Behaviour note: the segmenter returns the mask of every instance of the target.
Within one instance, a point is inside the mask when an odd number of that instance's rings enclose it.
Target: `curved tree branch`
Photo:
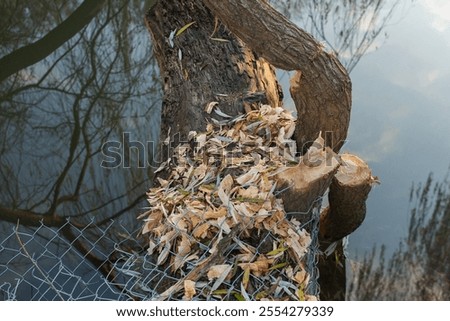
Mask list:
[[[323,46],[310,35],[296,26],[264,1],[242,0],[217,1],[212,0],[202,0],[209,8],[227,27],[253,50],[276,67],[287,70],[295,70],[302,71],[295,75],[292,81],[291,91],[298,113],[298,122],[296,130],[296,138],[299,149],[304,151],[315,139],[320,131],[328,132],[326,144],[337,152],[344,143],[347,133],[350,118],[351,100],[351,83],[348,73],[335,56],[324,51]]]
[[[94,18],[102,8],[106,0],[85,0],[68,18],[58,25],[42,38],[35,42],[20,48],[5,56],[0,59],[0,82],[20,70],[36,63],[45,58],[74,36]]]

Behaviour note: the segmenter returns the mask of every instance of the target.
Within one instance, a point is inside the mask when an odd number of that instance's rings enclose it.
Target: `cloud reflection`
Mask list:
[[[432,25],[437,31],[442,32],[446,31],[450,26],[450,1],[446,0],[424,0],[423,5],[427,11],[433,15]]]
[[[371,144],[366,146],[359,154],[368,162],[381,162],[395,150],[396,146],[400,140],[399,136],[400,132],[399,128],[393,127],[388,127],[382,131],[378,139]]]

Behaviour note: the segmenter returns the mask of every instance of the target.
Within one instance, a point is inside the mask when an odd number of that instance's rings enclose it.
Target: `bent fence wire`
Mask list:
[[[139,222],[135,222],[133,228],[117,219],[99,227],[93,222],[81,227],[69,220],[63,225],[57,228],[42,225],[31,228],[0,221],[0,300],[151,300],[159,297],[155,289],[162,284],[173,284],[177,281],[167,268],[156,265],[154,260],[147,253],[145,245],[138,236],[140,231]],[[305,294],[319,296],[317,260],[318,252],[318,226],[320,201],[318,201],[304,226],[311,235],[312,242],[307,255],[305,264],[310,277]],[[191,299],[198,300],[220,300],[221,297],[205,295],[205,291],[198,291]],[[236,284],[225,284],[231,290],[240,286]],[[211,290],[212,284],[205,282],[205,290]],[[178,299],[169,296],[169,300]],[[246,299],[258,299],[253,296]]]

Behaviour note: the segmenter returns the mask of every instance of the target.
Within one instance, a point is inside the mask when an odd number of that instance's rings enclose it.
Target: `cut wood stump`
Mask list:
[[[333,178],[330,186],[329,195],[329,207],[324,210],[321,215],[320,226],[320,237],[321,241],[330,242],[336,241],[348,235],[358,228],[362,223],[366,214],[366,200],[370,191],[372,186],[377,182],[377,178],[372,176],[369,166],[361,159],[355,155],[347,154],[342,154],[341,157],[342,164]]]
[[[333,177],[337,171],[340,164],[339,157],[330,147],[324,147],[324,140],[320,135],[308,150],[306,154],[301,157],[298,166],[290,167],[277,175],[279,195],[283,200],[285,212],[302,221],[302,217],[309,213],[315,203],[326,191],[330,185]]]

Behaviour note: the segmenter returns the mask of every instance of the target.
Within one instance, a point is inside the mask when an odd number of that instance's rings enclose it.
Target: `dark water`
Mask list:
[[[0,201],[3,207],[25,209],[39,213],[55,213],[66,216],[77,215],[89,219],[93,216],[109,217],[126,206],[137,205],[148,183],[149,169],[137,167],[137,153],[123,145],[138,140],[144,142],[154,139],[158,133],[158,111],[160,103],[160,93],[148,35],[142,22],[143,5],[118,3],[114,6],[105,6],[92,21],[43,60],[21,71],[1,82],[1,148]],[[7,2],[1,4],[7,7],[11,5],[12,20],[9,25],[4,22],[2,36],[2,56],[35,41],[55,27],[74,10],[78,1],[69,1],[57,4],[45,1],[38,4],[33,2],[15,7]],[[106,169],[99,166],[105,157],[101,152],[101,145],[111,140],[121,142],[122,147],[119,151],[125,159],[129,150],[134,164],[123,168]],[[152,151],[145,150],[146,156],[150,156]],[[131,133],[125,140],[124,133]]]
[[[152,56],[149,36],[143,24],[144,4],[140,2],[119,1],[113,5],[106,4],[92,21],[43,60],[24,69],[0,82],[0,215],[20,209],[35,214],[74,217],[80,222],[99,221],[112,218],[133,229],[134,217],[145,205],[145,192],[150,183],[151,174],[147,163],[152,155],[151,145],[137,143],[157,140],[159,127],[159,111],[161,96],[157,67]],[[395,254],[401,240],[409,235],[412,204],[410,200],[411,185],[425,182],[431,171],[435,181],[443,181],[450,162],[450,9],[447,1],[427,0],[394,7],[395,1],[381,1],[383,9],[378,13],[378,24],[370,24],[367,16],[352,32],[356,35],[363,35],[376,29],[380,31],[360,53],[351,44],[340,46],[340,56],[352,72],[354,102],[349,137],[343,149],[359,155],[367,161],[382,183],[371,191],[365,223],[350,238],[348,249],[349,257],[358,262],[376,246],[386,245],[386,257]],[[38,40],[62,22],[79,5],[78,1],[55,2],[49,1],[24,3],[14,6],[6,0],[0,6],[11,18],[0,23],[1,57]],[[110,168],[99,166],[105,159],[101,147],[109,140],[121,143],[115,151],[129,165]],[[348,19],[349,9],[342,5],[334,17],[336,21]],[[12,224],[3,222],[0,226],[0,235],[10,235]],[[285,7],[293,20],[300,19],[293,7]],[[330,45],[340,41],[330,26],[325,30],[332,33]],[[439,272],[443,281],[449,282],[445,272]],[[319,14],[313,19],[325,19]]]

